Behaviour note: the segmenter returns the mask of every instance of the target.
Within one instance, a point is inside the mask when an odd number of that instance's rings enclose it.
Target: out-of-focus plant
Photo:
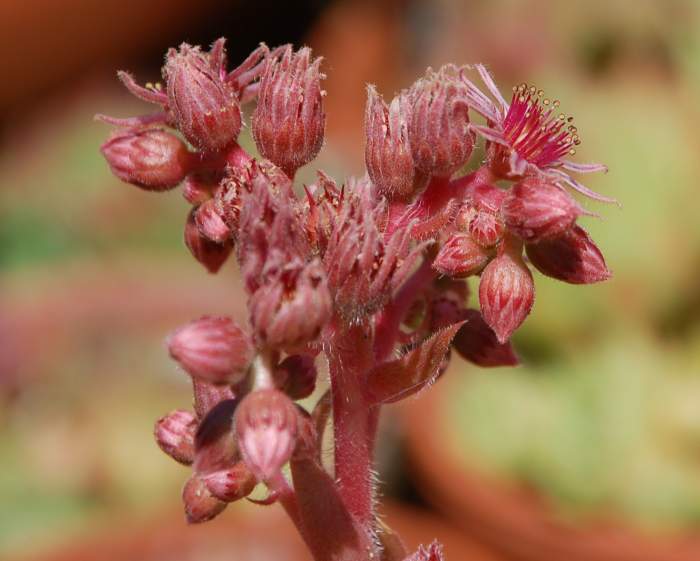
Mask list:
[[[444,557],[437,542],[410,555],[398,536],[377,520],[373,456],[380,406],[410,397],[433,383],[446,369],[451,344],[466,359],[483,366],[514,365],[518,360],[508,339],[527,317],[534,302],[534,279],[524,256],[543,274],[573,284],[597,283],[611,276],[601,253],[577,220],[585,211],[566,190],[570,187],[594,199],[610,201],[581,185],[571,174],[605,170],[604,166],[576,164],[566,159],[580,142],[576,127],[540,89],[523,84],[514,88],[510,104],[502,96],[486,68],[447,66],[427,74],[387,104],[370,85],[365,118],[367,176],[340,184],[319,170],[317,182],[296,195],[293,183],[297,169],[313,160],[323,144],[325,121],[319,57],[314,59],[309,48],[259,46],[238,68],[228,72],[223,38],[208,52],[185,44],[168,52],[163,72],[164,84],[138,85],[128,73],[119,76],[131,93],[162,108],[152,115],[123,119],[99,116],[119,128],[101,149],[116,176],[148,191],[167,191],[184,182],[183,195],[192,206],[185,225],[185,242],[194,257],[212,274],[235,252],[248,296],[248,328],[227,317],[204,317],[174,331],[168,342],[170,354],[193,379],[194,411],[174,411],[156,422],[156,441],[168,455],[194,469],[182,492],[188,522],[202,522],[217,516],[231,502],[248,497],[259,482],[270,491],[262,504],[281,503],[317,560],[436,561]],[[252,157],[236,142],[243,123],[241,104],[257,100],[251,128],[261,158]],[[309,413],[296,402],[314,392],[320,356],[328,362],[331,388]],[[487,159],[471,173],[455,176],[469,161],[478,136],[485,138]],[[320,442],[332,415],[334,467],[322,464]],[[466,309],[467,277],[480,274],[480,310]],[[473,111],[486,119],[485,126],[471,123]],[[473,83],[477,75],[488,95]],[[289,463],[291,480],[281,470]]]

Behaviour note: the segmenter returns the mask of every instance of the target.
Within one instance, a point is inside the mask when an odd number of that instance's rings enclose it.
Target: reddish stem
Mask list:
[[[339,318],[332,329],[329,360],[333,407],[335,462],[335,476],[340,494],[348,509],[362,526],[369,530],[374,526],[372,469],[373,465],[373,445],[376,431],[378,408],[371,410],[363,392],[365,376],[373,364],[372,345],[368,327],[361,324],[347,328]]]
[[[374,353],[377,363],[381,363],[388,358],[395,345],[398,338],[400,325],[416,298],[435,277],[435,272],[432,266],[432,258],[426,256],[420,266],[398,291],[395,296],[385,307],[376,323]]]

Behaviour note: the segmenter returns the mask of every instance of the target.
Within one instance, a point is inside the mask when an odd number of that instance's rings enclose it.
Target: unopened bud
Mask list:
[[[499,256],[489,263],[482,273],[479,286],[479,299],[483,318],[495,333],[499,342],[505,343],[516,329],[521,325],[531,310],[535,295],[532,274],[524,262],[520,254],[522,250],[521,246],[514,242],[512,248],[508,242]]]
[[[184,503],[187,522],[190,524],[202,523],[212,519],[222,512],[226,508],[226,503],[213,496],[200,476],[193,474],[188,480],[183,488],[182,497]]]
[[[394,98],[388,108],[373,86],[369,86],[367,90],[368,96],[365,117],[365,133],[366,137],[365,160],[369,177],[383,195],[390,197],[402,198],[411,194],[414,190],[415,168],[408,136],[408,121],[410,117],[410,108],[407,97],[403,94]]]
[[[277,366],[275,374],[279,379],[280,383],[280,387],[291,399],[296,400],[302,399],[309,396],[314,391],[318,374],[316,367],[314,363],[314,358],[308,355],[291,355],[286,358]]]
[[[332,303],[324,271],[319,261],[315,260],[305,265],[292,263],[288,266],[283,266],[275,277],[268,279],[266,283],[255,291],[249,301],[250,321],[258,341],[272,348],[292,351],[317,338],[322,328],[330,318],[332,311]]]
[[[448,176],[455,172],[469,160],[475,143],[475,135],[469,128],[467,90],[463,83],[456,79],[454,66],[445,66],[437,72],[429,70],[428,75],[414,84],[410,91],[413,107],[409,130],[411,146],[415,163],[418,169],[429,175]]]
[[[492,255],[491,253],[475,242],[469,234],[458,232],[451,235],[443,245],[440,250],[433,263],[433,268],[443,275],[460,278],[465,277],[479,273],[487,264]]]
[[[500,343],[494,332],[484,320],[479,311],[470,309],[462,312],[461,319],[467,321],[457,333],[452,343],[457,352],[466,360],[482,367],[515,366],[519,362],[510,342]]]
[[[178,462],[189,466],[194,460],[194,438],[197,427],[197,420],[195,415],[189,411],[179,410],[175,410],[157,421],[155,425],[154,433],[156,441],[161,450]]]
[[[246,376],[248,368],[253,356],[253,347],[249,336],[230,318],[205,316],[178,329],[169,337],[168,344],[170,354],[192,377],[215,384],[234,384],[239,382]]]
[[[294,52],[289,45],[280,58],[268,57],[261,79],[257,106],[252,117],[252,133],[260,153],[282,169],[291,177],[297,169],[312,160],[318,154],[323,142],[325,126],[325,116],[323,108],[323,96],[320,81],[323,77],[319,70],[321,58],[311,59],[311,50],[306,47]]]
[[[199,262],[211,273],[216,273],[220,269],[231,253],[233,249],[233,242],[229,240],[223,243],[217,243],[203,236],[200,231],[195,219],[195,208],[189,213],[184,232],[184,240],[186,245],[195,259]]]
[[[147,129],[145,130],[129,130],[118,133],[101,146],[101,151],[113,173],[121,180],[150,191],[164,191],[174,188],[183,180],[191,168],[193,162],[192,157],[184,143],[175,135],[160,129]]]
[[[482,184],[475,188],[470,195],[469,202],[460,209],[456,219],[456,225],[460,230],[469,232],[473,240],[483,247],[492,247],[502,240],[505,228],[500,212],[506,194],[503,190],[491,185]]]
[[[256,478],[244,462],[239,462],[230,468],[210,473],[202,477],[210,493],[216,498],[227,503],[233,502],[248,496],[253,490],[257,483]]]
[[[178,128],[192,144],[205,151],[218,151],[233,143],[238,137],[241,127],[241,115],[238,97],[232,88],[223,81],[217,69],[212,66],[207,55],[201,52],[200,48],[183,43],[178,51],[172,49],[168,52],[163,72],[167,87],[168,104]]]
[[[259,481],[265,481],[276,475],[291,456],[294,450],[298,431],[297,412],[295,405],[285,394],[277,390],[260,390],[247,395],[238,407],[235,417],[235,425],[238,444],[244,460]]]
[[[231,235],[231,231],[222,218],[215,200],[209,199],[200,205],[195,212],[195,221],[201,234],[208,239],[217,243],[223,243],[229,239]]]
[[[556,238],[545,240],[539,243],[526,245],[526,252],[533,266],[545,275],[572,284],[590,284],[608,280],[612,275],[606,264],[603,254],[583,228],[576,226]]]
[[[573,226],[578,216],[582,215],[582,209],[570,195],[563,190],[551,184],[535,179],[526,179],[515,184],[510,190],[503,204],[503,214],[507,228],[527,243],[533,243],[558,236]]]

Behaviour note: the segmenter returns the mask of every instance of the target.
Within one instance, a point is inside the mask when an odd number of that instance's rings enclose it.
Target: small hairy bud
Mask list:
[[[244,462],[239,462],[230,468],[213,472],[202,476],[202,478],[209,492],[216,498],[227,503],[233,502],[241,499],[249,495],[253,490],[257,483],[256,478]]]
[[[253,293],[249,301],[250,321],[258,341],[272,348],[292,351],[317,338],[322,328],[330,318],[332,311],[332,303],[324,271],[319,261],[315,260],[305,265],[297,262],[286,265],[281,265],[277,271],[270,271],[270,262],[266,266],[265,283]]]
[[[276,166],[266,169],[262,165],[251,172],[248,187],[244,188],[243,203],[240,209],[237,247],[242,276],[248,292],[253,293],[263,284],[274,277],[284,269],[294,270],[299,268],[300,264],[305,261],[309,253],[308,242],[298,210],[298,204],[291,190],[291,182]],[[284,181],[280,181],[280,175],[284,177]]]
[[[440,273],[451,277],[462,278],[479,273],[487,264],[490,259],[492,254],[474,241],[470,235],[462,232],[458,232],[451,235],[446,241],[441,248],[433,263],[433,268]]]
[[[314,358],[308,355],[291,355],[284,359],[277,367],[275,373],[279,386],[291,399],[296,400],[305,398],[312,394],[315,388],[318,374],[316,367],[314,363]]]
[[[157,421],[155,425],[154,433],[156,441],[161,450],[178,462],[189,466],[194,460],[194,438],[197,427],[197,418],[192,412],[181,410],[175,410]]]
[[[325,114],[323,108],[323,97],[326,93],[321,90],[320,80],[324,77],[319,70],[321,58],[311,59],[311,50],[306,47],[294,52],[291,46],[287,46],[281,57],[268,57],[260,82],[257,105],[252,117],[252,133],[260,153],[282,169],[291,177],[297,169],[314,159],[322,146],[325,128]]]
[[[271,222],[279,206],[284,206],[281,201],[288,202],[291,189],[291,182],[284,172],[267,160],[252,160],[242,165],[229,167],[216,193],[216,200],[218,213],[229,228],[234,238],[238,236],[242,210],[246,199],[251,199],[247,209],[247,214],[244,218],[246,230],[253,230],[261,227],[265,229]]]
[[[515,184],[510,190],[503,204],[502,210],[506,225],[510,231],[528,243],[534,243],[549,238],[556,237],[572,227],[577,219],[582,213],[582,209],[572,197],[562,189],[541,180],[528,178]]]
[[[526,252],[533,266],[545,275],[572,284],[590,284],[608,280],[612,275],[606,264],[603,254],[583,228],[574,225],[574,227],[555,238],[545,240],[535,244],[526,244]]]
[[[185,508],[186,519],[189,524],[193,524],[205,522],[211,520],[223,511],[226,507],[226,503],[214,497],[207,487],[203,479],[198,474],[193,474],[188,480],[183,488],[182,497]]]
[[[241,115],[238,97],[233,89],[223,81],[217,69],[213,67],[207,54],[201,52],[200,48],[183,43],[178,50],[172,49],[168,52],[163,72],[166,85],[168,104],[176,124],[187,140],[200,149],[212,152],[221,150],[234,142],[238,137],[241,127]]]
[[[143,130],[128,130],[114,134],[100,149],[114,174],[123,181],[150,191],[164,191],[176,187],[191,169],[193,162],[192,156],[183,142],[177,136],[161,129],[147,129]]]
[[[189,213],[184,232],[184,240],[186,245],[195,259],[199,262],[211,273],[216,273],[227,259],[233,250],[233,243],[230,239],[223,243],[217,243],[202,235],[195,219],[196,209],[194,209]]]
[[[170,354],[192,377],[215,384],[234,384],[239,382],[246,376],[248,368],[253,356],[253,347],[249,336],[230,318],[205,316],[178,329],[169,337],[168,344]]]
[[[484,320],[479,311],[470,309],[463,310],[460,319],[466,321],[457,333],[452,343],[457,352],[466,360],[482,367],[515,366],[519,362],[510,342],[500,343],[494,332]]]
[[[489,263],[482,273],[479,286],[479,299],[483,318],[495,333],[499,342],[505,343],[516,329],[521,325],[529,313],[534,302],[534,284],[531,272],[524,262],[520,254],[522,247],[517,243],[506,243],[499,256]]]
[[[456,78],[456,69],[452,66],[445,66],[437,72],[429,70],[426,77],[416,82],[410,91],[413,106],[409,130],[413,158],[418,169],[429,175],[448,176],[455,172],[469,160],[475,143],[475,134],[469,130],[469,119],[466,86]]]
[[[456,224],[459,229],[469,233],[474,241],[484,247],[493,247],[502,239],[505,229],[500,213],[503,201],[506,195],[504,191],[492,185],[482,184],[475,188],[471,194],[468,203],[461,208],[456,219]]]
[[[420,252],[410,249],[410,228],[399,228],[389,235],[385,235],[380,229],[386,217],[386,205],[373,199],[369,183],[358,182],[349,190],[354,196],[346,199],[333,227],[323,259],[328,276],[328,284],[337,309],[342,316],[351,321],[365,317],[377,310],[412,271]]]
[[[224,243],[231,235],[231,231],[223,219],[216,203],[215,199],[209,199],[201,204],[195,211],[195,221],[201,234],[208,239],[217,243]]]
[[[257,391],[247,395],[238,407],[235,417],[235,428],[239,447],[244,460],[259,481],[266,481],[275,475],[290,458],[294,450],[298,431],[298,424],[296,406],[285,394],[277,390],[268,389]]]
[[[368,96],[365,117],[365,159],[368,175],[381,193],[389,198],[404,198],[414,192],[415,168],[408,137],[408,121],[410,117],[410,107],[406,95],[402,94],[394,98],[389,106],[383,101],[373,86],[369,86],[367,90]]]

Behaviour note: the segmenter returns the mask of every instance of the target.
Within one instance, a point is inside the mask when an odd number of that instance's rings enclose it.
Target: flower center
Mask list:
[[[576,154],[574,146],[581,144],[577,129],[572,123],[574,118],[561,113],[555,116],[555,109],[559,107],[560,101],[545,98],[543,90],[539,90],[534,86],[524,83],[513,88],[513,97],[507,114],[504,121],[503,132],[504,136],[519,156],[533,164],[542,167],[558,162],[563,156]]]

